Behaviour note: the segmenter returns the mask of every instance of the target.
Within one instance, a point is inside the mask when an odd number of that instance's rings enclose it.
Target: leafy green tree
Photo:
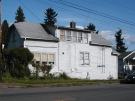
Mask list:
[[[90,23],[87,27],[86,29],[88,30],[95,31],[96,31],[96,26],[94,24]]]
[[[33,54],[26,48],[14,48],[16,49],[4,50],[5,61],[7,66],[6,67],[6,72],[9,72],[10,73],[12,77],[20,78],[24,78],[26,76],[30,76],[30,71],[28,67],[28,65],[33,59]]]
[[[56,18],[58,14],[53,10],[55,9],[49,8],[45,11],[45,16],[44,23],[47,25],[52,25],[50,26],[56,25],[54,24],[58,21],[57,20]]]
[[[8,34],[9,30],[9,25],[7,21],[8,20],[4,20],[2,24],[2,42],[5,46],[6,48],[9,38],[9,32]]]
[[[23,10],[19,5],[19,8],[18,8],[16,13],[15,22],[24,22],[25,21],[25,17],[23,11]]]
[[[125,47],[124,38],[122,38],[122,30],[120,29],[116,32],[115,36],[116,40],[115,38],[116,42],[116,49],[119,53],[123,53],[127,51],[125,50],[129,49]]]

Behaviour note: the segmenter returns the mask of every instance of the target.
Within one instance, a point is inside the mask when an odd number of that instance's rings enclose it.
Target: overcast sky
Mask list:
[[[43,23],[44,21],[44,11],[48,8],[53,8],[58,14],[57,20],[57,25],[59,25],[68,26],[70,21],[74,21],[76,22],[78,26],[86,27],[89,23],[92,23],[96,25],[96,27],[104,37],[109,40],[113,43],[115,43],[114,40],[115,40],[114,35],[116,31],[120,28],[123,30],[123,37],[125,37],[126,46],[130,49],[127,50],[135,50],[135,5],[135,0],[3,0],[2,11],[2,16],[3,20],[6,19],[9,23],[10,24],[14,23],[15,13],[18,6],[21,6],[23,8],[26,19],[26,21],[31,22]],[[64,1],[67,1],[72,3],[74,3],[67,6],[60,3]],[[85,9],[83,8],[87,9],[87,12],[80,9]],[[70,6],[75,6],[78,8],[73,8]],[[111,19],[109,18],[108,17],[108,16],[112,18]],[[96,15],[95,13],[96,10]],[[118,20],[120,21],[115,21]]]

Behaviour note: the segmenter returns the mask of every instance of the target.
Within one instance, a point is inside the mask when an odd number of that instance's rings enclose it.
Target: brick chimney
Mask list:
[[[72,22],[74,21],[70,22],[70,28],[76,28],[76,22]]]

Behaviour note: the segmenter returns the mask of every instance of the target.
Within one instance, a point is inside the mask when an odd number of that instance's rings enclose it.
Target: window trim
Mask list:
[[[79,60],[79,64],[82,66],[90,66],[90,53],[86,51],[80,51],[79,54],[80,55]],[[88,54],[88,58],[89,59],[85,59],[85,55]],[[81,54],[83,54],[83,58],[81,60]],[[84,62],[87,61],[88,60],[89,63]],[[81,61],[83,61],[83,64],[81,64]]]

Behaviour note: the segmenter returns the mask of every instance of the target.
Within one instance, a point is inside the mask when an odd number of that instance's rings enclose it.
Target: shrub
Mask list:
[[[10,49],[4,50],[4,54],[6,65],[6,72],[8,72],[12,75],[11,76],[18,78],[24,78],[26,76],[30,76],[30,71],[28,67],[28,64],[32,61],[33,57],[33,54],[26,48],[16,48],[14,49]]]
[[[70,79],[70,78],[67,74],[63,72],[63,74],[62,72],[59,76],[60,79]]]
[[[8,81],[13,79],[13,78],[9,72],[5,72],[3,75],[2,80],[8,80]]]
[[[51,72],[52,66],[51,65],[47,65],[41,66],[40,64],[36,64],[36,62],[34,61],[32,61],[32,66],[35,67],[35,73],[34,73],[37,79],[38,77],[39,79],[39,72],[42,72],[43,74],[43,76],[48,76],[50,75],[50,70]],[[43,77],[43,78],[44,78],[45,77]]]
[[[1,81],[5,71],[5,64],[3,60],[2,60],[0,56],[0,79]]]

